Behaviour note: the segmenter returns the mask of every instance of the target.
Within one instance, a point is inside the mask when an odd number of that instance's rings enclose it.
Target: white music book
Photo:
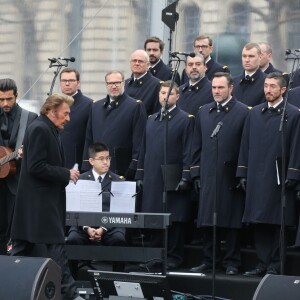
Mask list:
[[[101,184],[97,181],[85,180],[78,180],[76,184],[70,182],[66,188],[66,210],[74,212],[102,212],[102,196],[103,192],[101,188]],[[125,181],[115,182],[113,181],[111,184],[110,199],[110,212],[133,213],[135,212],[135,203],[136,183],[134,182]]]

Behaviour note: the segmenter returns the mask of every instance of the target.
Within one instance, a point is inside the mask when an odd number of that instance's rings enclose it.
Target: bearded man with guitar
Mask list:
[[[38,116],[34,113],[21,108],[16,102],[17,94],[17,87],[14,80],[7,78],[5,79],[0,79],[0,196],[0,255],[5,255],[7,252],[7,242],[9,241],[10,231],[10,226],[19,177],[21,164],[19,159],[22,154],[21,148],[25,130],[30,123]]]

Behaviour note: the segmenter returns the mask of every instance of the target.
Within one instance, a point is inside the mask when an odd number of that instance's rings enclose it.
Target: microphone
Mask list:
[[[182,55],[187,56],[194,57],[197,55],[193,52],[189,53],[183,52],[169,52],[169,53],[172,57],[176,57],[176,55]]]
[[[59,60],[63,60],[73,62],[75,62],[75,58],[74,57],[66,58],[62,57],[58,57]]]
[[[292,53],[291,49],[286,49],[285,52],[285,60],[288,60],[288,56]]]
[[[291,49],[286,49],[285,52],[286,55],[292,54],[290,53],[292,52]],[[295,49],[295,51],[296,51],[296,50]]]
[[[219,121],[221,122],[218,122],[216,127],[213,131],[211,135],[211,138],[213,138],[218,135],[219,132],[223,125],[223,122]]]
[[[58,62],[57,61],[57,59],[55,58],[48,58],[48,60],[52,63]]]

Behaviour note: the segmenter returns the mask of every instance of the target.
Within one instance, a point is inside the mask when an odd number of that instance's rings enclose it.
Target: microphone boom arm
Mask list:
[[[72,57],[70,59],[66,59],[62,57],[58,57],[60,58],[48,58],[48,59],[50,62],[49,68],[56,67],[58,68],[54,71],[54,77],[53,77],[49,93],[47,93],[48,96],[52,95],[53,90],[55,83],[57,77],[60,72],[61,69],[64,65],[64,67],[68,67],[68,63],[69,61],[74,62],[76,58]],[[59,60],[63,60],[66,62],[64,63],[63,63]]]

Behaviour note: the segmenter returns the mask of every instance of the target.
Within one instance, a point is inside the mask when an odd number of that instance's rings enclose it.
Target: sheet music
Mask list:
[[[135,206],[136,182],[125,181],[121,181],[117,182],[113,181],[111,184],[111,192],[114,196],[111,196],[110,208],[110,212],[121,212],[134,213],[135,211]]]
[[[99,182],[95,181],[87,180],[78,180],[76,184],[70,182],[66,189],[66,211],[83,212],[102,212],[102,194],[100,194],[101,190],[101,186]]]

